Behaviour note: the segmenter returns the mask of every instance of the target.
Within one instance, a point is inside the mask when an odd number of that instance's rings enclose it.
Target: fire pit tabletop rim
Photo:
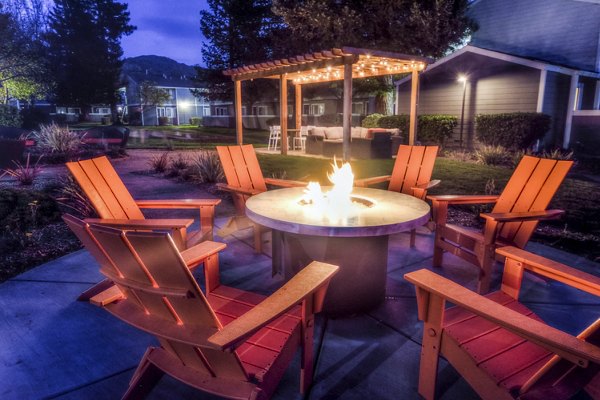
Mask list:
[[[412,196],[385,190],[369,188],[354,188],[352,194],[358,196],[367,198],[375,202],[374,206],[360,210],[360,216],[356,215],[342,222],[338,220],[334,221],[328,218],[311,215],[298,203],[305,189],[296,187],[272,190],[253,196],[246,201],[246,213],[249,218],[260,225],[285,232],[319,236],[355,237],[378,236],[387,235],[409,230],[423,225],[429,220],[430,208],[427,203]]]

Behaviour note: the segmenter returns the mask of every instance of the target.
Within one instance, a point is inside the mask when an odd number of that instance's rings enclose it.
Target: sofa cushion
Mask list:
[[[341,127],[329,127],[325,128],[325,135],[326,139],[342,139],[343,137],[343,128]]]
[[[351,130],[351,137],[354,138],[363,138],[362,128],[360,127],[352,127]]]
[[[314,127],[310,130],[309,131],[310,135],[319,136],[325,137],[325,128],[323,127]]]

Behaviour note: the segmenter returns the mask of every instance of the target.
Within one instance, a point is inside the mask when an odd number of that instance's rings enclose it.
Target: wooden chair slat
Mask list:
[[[431,180],[433,170],[438,151],[438,146],[427,146],[425,150],[417,182],[418,185],[424,184],[430,182]]]
[[[394,165],[388,189],[389,190],[401,193],[404,180],[408,166],[411,153],[410,146],[400,145]]]
[[[418,181],[418,177],[421,170],[421,164],[422,164],[425,151],[425,146],[412,146],[409,162],[404,179],[402,187],[402,193],[408,194],[412,194],[412,188],[415,187]]]
[[[126,213],[122,208],[119,202],[108,183],[97,168],[93,161],[91,159],[79,161],[79,165],[81,166],[95,190],[102,199],[110,211],[110,215],[98,215],[102,218],[106,218],[129,219]]]
[[[261,191],[266,191],[267,189],[265,182],[256,154],[252,145],[242,145],[241,149],[243,156],[252,184],[252,188]]]
[[[230,153],[231,146],[216,146],[216,149],[227,181],[229,185],[241,187],[241,184],[236,173],[235,168],[232,157]]]
[[[512,175],[502,192],[495,205],[492,212],[510,212],[513,206],[520,196],[523,189],[526,185],[535,170],[540,159],[529,156],[524,156]]]
[[[128,219],[144,219],[144,216],[135,201],[106,156],[101,157],[98,157],[91,160],[110,187],[111,191],[114,195],[125,214]]]
[[[232,146],[229,150],[236,174],[240,187],[247,189],[254,189],[254,187],[250,173],[243,154],[241,146]]]
[[[105,201],[104,199],[97,190],[92,182],[82,167],[79,162],[70,162],[65,164],[83,191],[90,201],[96,212],[101,218],[117,218],[117,215],[122,215],[119,212],[113,213],[109,205]]]

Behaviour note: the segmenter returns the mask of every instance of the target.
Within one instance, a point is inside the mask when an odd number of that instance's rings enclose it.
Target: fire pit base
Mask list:
[[[287,281],[313,260],[339,265],[340,269],[330,283],[324,305],[323,311],[332,316],[346,316],[366,312],[384,301],[386,281],[388,252],[388,235],[365,237],[331,237],[315,236],[291,233],[273,230],[273,270],[282,273]]]

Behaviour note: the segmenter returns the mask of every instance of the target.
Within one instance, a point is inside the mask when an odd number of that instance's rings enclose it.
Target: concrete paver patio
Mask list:
[[[118,320],[102,309],[75,299],[80,292],[102,279],[96,263],[86,250],[81,250],[35,268],[0,285],[0,399],[115,399],[123,394],[133,373],[147,346],[156,343],[152,337]],[[393,235],[390,240],[386,301],[367,314],[335,319],[319,316],[315,336],[315,373],[313,386],[306,399],[416,399],[422,325],[417,319],[414,288],[402,278],[405,273],[422,268],[431,268],[432,234],[424,229],[418,233],[416,248],[409,248],[409,235],[405,233]],[[553,282],[529,279],[524,288],[524,302],[549,323],[571,333],[576,333],[599,316],[600,300]],[[220,257],[221,279],[224,284],[265,294],[270,293],[282,284],[281,280],[271,277],[271,258],[253,253],[251,232],[247,230],[227,238],[215,238],[228,244]],[[478,397],[450,365],[442,361],[439,368],[438,391],[440,399],[474,399]],[[149,399],[196,398],[208,399],[212,397],[165,376],[151,394]],[[596,275],[600,264],[532,242],[530,250]],[[433,270],[470,288],[476,285],[475,267],[463,267],[463,261],[447,255],[447,266]],[[288,369],[275,394],[274,399],[300,399],[298,358]],[[129,176],[127,169],[116,164],[126,184],[138,197],[149,198],[157,194],[148,177]],[[179,197],[183,190],[191,197],[200,196],[200,192],[189,194],[189,186],[170,182],[159,191],[169,197]],[[216,221],[222,227],[231,208],[226,204]],[[500,272],[497,268],[494,279],[497,286]],[[195,274],[201,280],[201,270]]]

